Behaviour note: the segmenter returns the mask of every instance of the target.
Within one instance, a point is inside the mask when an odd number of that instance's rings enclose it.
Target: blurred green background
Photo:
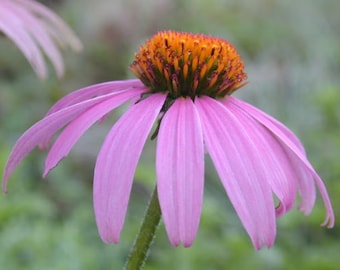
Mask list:
[[[246,63],[249,85],[234,94],[267,112],[292,129],[304,143],[309,159],[324,180],[333,203],[335,214],[339,218],[340,204],[340,138],[339,134],[340,110],[340,1],[332,0],[315,1],[275,0],[174,0],[111,0],[49,1],[43,2],[65,19],[78,34],[86,47],[82,54],[64,53],[67,71],[62,81],[57,79],[51,67],[49,80],[39,81],[26,60],[12,42],[0,36],[0,174],[3,169],[11,148],[19,136],[36,121],[41,119],[51,105],[65,94],[87,85],[110,80],[132,78],[128,66],[140,45],[158,30],[169,29],[204,33],[226,38],[235,45]],[[93,215],[92,200],[92,178],[96,155],[107,132],[120,112],[116,111],[105,123],[93,127],[79,142],[68,157],[43,180],[41,176],[45,154],[36,149],[24,160],[9,182],[9,195],[0,195],[0,269],[121,269],[137,232],[155,181],[154,164],[154,142],[148,143],[138,168],[120,245],[106,245],[99,238]],[[210,161],[207,158],[205,198],[200,228],[192,248],[172,247],[161,224],[145,269],[320,269],[340,269],[340,232],[338,224],[331,230],[320,227],[325,213],[320,197],[311,215],[306,217],[295,209],[278,220],[278,233],[274,247],[256,252],[233,210]]]

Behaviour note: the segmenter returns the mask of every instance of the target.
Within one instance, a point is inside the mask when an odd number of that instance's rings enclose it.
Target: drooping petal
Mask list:
[[[42,4],[38,2],[31,0],[14,0],[20,5],[24,6],[29,10],[35,14],[36,14],[38,18],[46,22],[46,28],[53,36],[57,41],[59,45],[64,47],[69,45],[74,51],[78,51],[82,50],[83,46],[80,40],[63,20],[57,15],[49,9]]]
[[[252,241],[255,248],[259,249],[266,244],[269,248],[273,244],[276,232],[275,216],[275,212],[271,189],[267,181],[268,173],[266,166],[260,158],[259,150],[253,143],[250,136],[236,117],[224,106],[220,102],[208,97],[202,97],[195,100],[203,126],[203,133],[206,146],[227,193],[232,203]]]
[[[229,96],[226,100],[229,102],[237,104],[242,107],[247,108],[249,110],[258,114],[265,119],[266,119],[279,129],[281,130],[281,132],[285,134],[298,149],[304,154],[305,154],[305,150],[301,142],[295,135],[293,132],[280,122],[271,116],[267,114],[255,107],[243,101],[231,96]]]
[[[118,94],[126,92],[136,93],[136,98],[140,94],[142,90],[145,90],[145,88],[139,88],[129,87],[129,79],[127,82],[123,81],[119,81],[116,83],[115,81],[104,83],[96,84],[73,92],[66,96],[60,100],[47,112],[46,117],[63,109],[74,105],[78,103],[82,103],[83,101],[90,100],[96,96],[101,96],[101,95],[105,96]],[[44,140],[40,142],[39,146],[43,149],[48,147],[52,136],[46,136]],[[122,86],[126,86],[123,88]]]
[[[130,79],[132,80],[111,81],[97,84],[82,88],[78,90],[74,91],[67,95],[62,98],[51,107],[47,114],[48,115],[53,113],[64,108],[72,105],[89,99],[95,97],[115,92],[119,92],[125,90],[134,90],[138,91],[141,89],[146,89],[139,79]]]
[[[292,165],[292,170],[295,175],[299,188],[299,192],[301,195],[301,202],[299,208],[306,215],[310,213],[314,205],[316,198],[315,181],[314,183],[313,175],[305,165],[301,166],[301,162],[300,162],[298,157],[279,140],[278,140],[290,161]],[[228,98],[230,104],[238,104],[238,107],[257,121],[251,114],[256,114],[260,116],[268,121],[273,125],[277,127],[296,147],[304,157],[306,157],[304,147],[296,136],[289,129],[272,117],[249,104],[243,101],[237,99],[233,97]],[[277,140],[277,136],[270,131]],[[259,123],[263,125],[260,121]]]
[[[47,72],[46,66],[41,50],[43,50],[51,61],[59,77],[63,76],[64,68],[64,64],[58,46],[63,47],[70,46],[73,50],[78,51],[82,50],[82,45],[80,41],[68,26],[53,12],[43,5],[37,2],[29,0],[1,0],[0,13],[0,29],[15,43],[25,56],[38,76],[43,79],[46,78]]]
[[[298,185],[298,189],[301,199],[298,209],[306,215],[310,214],[315,203],[316,199],[316,191],[315,182],[313,176],[310,172],[293,152],[288,149],[284,145],[280,140],[279,142],[283,147],[287,156],[293,165],[293,172],[296,176],[297,181]]]
[[[21,51],[27,59],[36,73],[40,78],[45,78],[47,73],[46,69],[46,65],[43,58],[39,48],[35,42],[26,30],[22,27],[22,23],[21,19],[17,17],[15,13],[11,12],[11,5],[6,4],[6,8],[0,8],[0,30],[4,32],[16,45]]]
[[[165,100],[166,95],[155,94],[132,106],[117,122],[110,131],[105,140],[97,158],[94,176],[94,207],[96,220],[100,235],[103,241],[107,243],[112,242],[116,243],[119,242],[120,234],[124,221],[131,189],[134,173],[144,145],[147,137],[160,111]]]
[[[189,98],[179,98],[175,102],[166,112],[161,122],[157,138],[156,168],[157,176],[158,194],[163,217],[169,238],[172,245],[177,246],[181,241],[185,247],[192,246],[199,224],[202,206],[204,179],[204,155],[202,130],[200,120],[193,101]]]
[[[44,142],[45,142],[46,138],[51,138],[55,133],[58,130],[80,114],[92,106],[106,99],[111,97],[117,93],[110,94],[91,99],[74,105],[63,109],[53,114],[47,116],[35,124],[22,135],[17,141],[13,148],[6,165],[3,176],[2,188],[4,192],[7,192],[7,183],[9,178],[15,169],[19,164],[24,157],[35,147]]]
[[[141,91],[125,91],[121,92],[118,92],[110,98],[101,102],[90,108],[80,115],[69,124],[63,131],[59,136],[50,150],[45,162],[44,176],[48,173],[50,169],[57,165],[57,164],[63,157],[67,156],[69,152],[74,145],[78,140],[91,125],[112,110],[119,106],[126,101],[132,98],[141,94]]]
[[[26,25],[29,25],[30,29],[29,33],[35,41],[42,49],[50,60],[54,67],[56,71],[58,77],[62,76],[64,72],[64,65],[61,54],[57,46],[52,38],[46,30],[46,26],[42,22],[38,20],[34,17],[32,15],[28,14],[26,10],[17,7],[16,11],[16,15],[20,17],[24,21]]]
[[[277,197],[280,203],[276,209],[277,216],[284,214],[292,208],[295,202],[296,198],[297,184],[302,174],[295,173],[294,163],[289,158],[286,151],[278,141],[275,136],[262,125],[238,107],[233,104],[228,97],[228,98],[221,102],[234,114],[249,135],[251,142],[258,150],[260,154],[257,160],[262,160],[262,162],[267,169],[268,173],[266,179]]]
[[[246,103],[232,97],[231,102],[246,112],[263,125],[273,134],[277,137],[277,138],[287,150],[287,153],[296,165],[300,167],[307,173],[313,177],[319,189],[326,208],[326,215],[324,223],[321,225],[328,225],[329,229],[334,226],[334,215],[331,203],[326,189],[323,182],[307,159],[304,153],[296,142],[295,136],[291,132],[287,133],[287,128],[282,125],[278,125],[269,120],[267,115]],[[306,215],[310,212],[314,204],[315,198],[315,193],[311,188],[311,181],[307,181],[311,178],[306,175],[299,183],[300,187],[301,199],[302,201],[300,207]]]

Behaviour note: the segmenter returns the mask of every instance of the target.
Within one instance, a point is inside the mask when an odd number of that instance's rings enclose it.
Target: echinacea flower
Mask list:
[[[27,59],[38,76],[43,79],[47,77],[47,69],[44,59],[43,52],[49,58],[55,69],[58,77],[62,76],[64,72],[64,66],[62,57],[59,50],[58,46],[63,48],[67,46],[76,51],[82,50],[82,44],[69,27],[64,23],[62,19],[49,9],[40,3],[33,0],[0,0],[0,32],[2,32],[12,40],[21,51]]]
[[[46,159],[44,176],[66,155],[87,129],[114,109],[128,101],[132,104],[112,128],[105,140],[98,155],[94,173],[94,210],[99,233],[104,242],[118,242],[125,217],[135,170],[148,134],[157,139],[156,154],[156,171],[158,195],[163,218],[170,242],[175,246],[181,243],[186,247],[192,245],[198,229],[202,207],[204,179],[204,154],[206,149],[212,160],[227,194],[256,249],[273,244],[276,233],[276,218],[288,212],[293,206],[299,193],[301,200],[299,208],[306,215],[311,212],[316,198],[316,185],[320,192],[327,212],[323,225],[334,226],[334,216],[331,204],[324,184],[308,160],[302,145],[295,135],[285,126],[265,113],[230,95],[245,83],[244,65],[234,47],[226,40],[198,34],[165,31],[158,33],[141,47],[130,67],[139,79],[101,83],[78,90],[64,97],[52,107],[45,117],[25,132],[15,145],[6,166],[3,178],[3,189],[6,193],[7,180],[24,157],[36,146],[47,148],[53,136],[59,129],[64,128],[50,149]],[[276,206],[274,197],[280,202]]]

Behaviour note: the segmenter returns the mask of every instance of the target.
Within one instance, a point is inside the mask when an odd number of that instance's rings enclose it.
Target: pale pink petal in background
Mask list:
[[[58,77],[62,77],[64,73],[64,63],[59,48],[64,49],[68,47],[75,51],[79,51],[83,48],[79,39],[60,17],[40,3],[32,0],[0,0],[0,31],[10,38],[22,52],[27,59],[38,76],[42,79],[47,78],[47,68],[44,59],[43,52],[49,58],[56,72]]]

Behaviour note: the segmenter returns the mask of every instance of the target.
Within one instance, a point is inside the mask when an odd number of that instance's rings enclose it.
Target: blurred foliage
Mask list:
[[[333,204],[336,216],[340,217],[340,164],[340,138],[339,134],[340,114],[340,18],[338,14],[340,2],[332,0],[317,1],[241,0],[190,0],[186,1],[156,0],[139,1],[135,0],[61,1],[42,1],[59,14],[73,27],[85,44],[85,51],[78,56],[69,52],[64,53],[67,73],[63,80],[58,81],[50,67],[50,78],[46,81],[38,80],[26,60],[12,43],[0,35],[0,164],[3,169],[11,147],[20,134],[41,117],[53,103],[68,92],[90,84],[110,80],[131,78],[128,68],[134,53],[144,40],[159,30],[170,29],[204,33],[224,37],[235,44],[245,61],[250,84],[235,94],[269,113],[287,125],[298,135],[305,145],[309,158],[327,185]],[[148,143],[137,171],[125,226],[119,245],[107,245],[101,242],[97,232],[92,209],[92,173],[96,155],[106,133],[118,115],[114,113],[105,123],[93,127],[80,141],[67,159],[60,164],[45,180],[40,180],[45,154],[36,150],[28,156],[16,171],[9,184],[9,195],[0,196],[0,269],[120,269],[123,265],[140,223],[154,183],[154,143]],[[325,214],[320,198],[311,214],[308,218],[294,210],[278,220],[278,234],[274,247],[255,252],[224,192],[211,162],[207,159],[204,205],[199,233],[192,248],[171,247],[162,224],[159,230],[145,269],[319,269],[339,269],[340,232],[338,224],[332,231],[319,227]]]

